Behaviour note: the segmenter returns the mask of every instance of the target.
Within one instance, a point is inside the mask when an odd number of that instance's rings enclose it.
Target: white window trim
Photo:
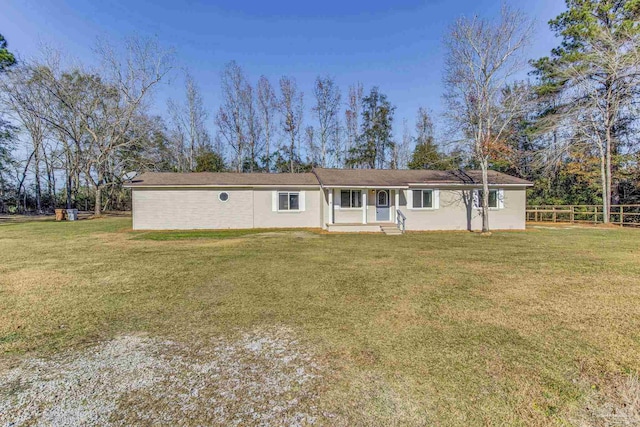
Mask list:
[[[431,211],[439,209],[439,189],[435,188],[411,188],[407,190],[407,209],[411,210],[422,211]],[[417,208],[413,206],[413,191],[432,191],[432,207],[423,207]]]
[[[340,210],[362,210],[364,206],[356,207],[342,207],[341,203],[342,203],[341,195],[342,191],[349,191],[350,193],[350,203],[352,199],[352,197],[351,193],[355,191],[360,192],[360,200],[362,204],[362,195],[367,193],[365,192],[367,191],[360,189],[347,189],[341,188],[343,189],[338,189],[338,197],[339,203],[335,204],[335,207]]]
[[[504,209],[504,189],[489,188],[489,192],[496,191],[497,193],[496,197],[497,205],[496,207],[487,207],[491,211],[496,211]],[[480,199],[480,194],[481,189],[473,190],[473,198],[474,208],[478,210],[482,210]]]
[[[276,207],[276,211],[279,213],[296,213],[303,212],[305,209],[304,202],[305,204],[305,198],[304,191],[274,191]],[[281,194],[287,194],[287,198],[292,194],[298,194],[298,209],[280,209],[279,198]]]

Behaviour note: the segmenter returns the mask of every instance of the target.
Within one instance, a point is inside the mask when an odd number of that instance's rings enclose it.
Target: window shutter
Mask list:
[[[434,189],[433,192],[433,209],[439,209],[440,205],[439,207],[440,201],[439,202],[440,197],[440,194],[439,189]]]
[[[504,209],[504,189],[499,189],[497,194],[498,202],[498,208],[500,209]]]
[[[272,194],[272,210],[273,212],[277,212],[278,210],[278,191],[273,191]]]
[[[305,211],[306,206],[306,202],[305,191],[300,191],[299,194],[299,210],[301,211]]]
[[[413,208],[413,190],[409,189],[407,189],[406,192],[406,203],[407,201],[406,207],[408,210],[412,210]]]

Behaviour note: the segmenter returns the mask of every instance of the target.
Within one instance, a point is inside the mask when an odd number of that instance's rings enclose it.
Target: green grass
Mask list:
[[[177,240],[200,239],[227,239],[264,233],[274,231],[267,229],[236,229],[232,230],[196,230],[174,231],[145,231],[133,233],[135,240],[143,240],[166,241]]]
[[[335,370],[317,403],[347,418],[351,424],[504,425],[570,425],[592,391],[640,369],[640,229],[560,228],[495,233],[489,238],[475,233],[411,233],[403,236],[266,233],[253,231],[130,232],[127,217],[70,223],[40,222],[0,225],[0,351],[8,361],[26,354],[48,354],[126,333],[142,331],[179,340],[233,333],[259,325],[285,324],[298,330],[303,340],[319,349],[322,359]]]

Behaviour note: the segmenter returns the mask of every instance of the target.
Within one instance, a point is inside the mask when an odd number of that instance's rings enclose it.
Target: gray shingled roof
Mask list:
[[[244,186],[296,186],[317,185],[321,184],[328,187],[349,186],[402,187],[411,184],[479,184],[481,180],[481,171],[473,171],[395,170],[365,169],[331,169],[315,168],[312,173],[216,173],[203,172],[193,173],[145,172],[125,185],[129,187],[148,186]],[[489,184],[532,185],[529,181],[494,171],[489,171]]]
[[[187,185],[200,186],[243,186],[266,185],[318,185],[318,181],[315,175],[311,173],[238,173],[223,172],[219,173],[206,172],[184,173],[156,172],[146,172],[137,177],[133,178],[127,185],[132,187],[141,186],[183,186]]]
[[[317,168],[313,171],[324,186],[403,186],[420,183],[427,184],[481,184],[481,171],[448,171],[426,170],[392,170],[370,169],[327,169]],[[494,171],[489,171],[489,184],[532,185],[529,181]]]

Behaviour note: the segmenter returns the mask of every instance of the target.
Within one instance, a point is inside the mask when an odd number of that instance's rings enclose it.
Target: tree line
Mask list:
[[[234,60],[225,65],[220,76],[220,98],[214,111],[206,109],[202,93],[191,73],[183,73],[184,87],[182,99],[169,101],[164,115],[151,114],[150,107],[160,84],[176,74],[174,54],[151,40],[133,37],[121,45],[99,43],[95,54],[101,66],[94,68],[64,64],[56,53],[49,50],[42,60],[17,60],[0,35],[0,211],[48,211],[55,207],[79,207],[96,211],[126,208],[129,201],[122,185],[132,171],[166,171],[303,172],[315,167],[447,169],[479,169],[483,171],[483,206],[488,204],[487,170],[493,169],[528,178],[536,183],[528,195],[531,203],[601,204],[640,203],[638,129],[640,65],[640,2],[633,0],[566,0],[567,10],[548,23],[561,42],[546,58],[527,58],[527,51],[534,25],[524,13],[505,7],[495,19],[461,18],[452,24],[444,39],[443,97],[446,108],[441,132],[434,132],[434,116],[422,107],[416,114],[415,129],[410,129],[405,119],[398,127],[394,105],[378,87],[366,88],[356,82],[344,94],[332,76],[317,76],[310,95],[304,94],[293,77],[285,76],[274,82],[263,76],[253,83]]]

